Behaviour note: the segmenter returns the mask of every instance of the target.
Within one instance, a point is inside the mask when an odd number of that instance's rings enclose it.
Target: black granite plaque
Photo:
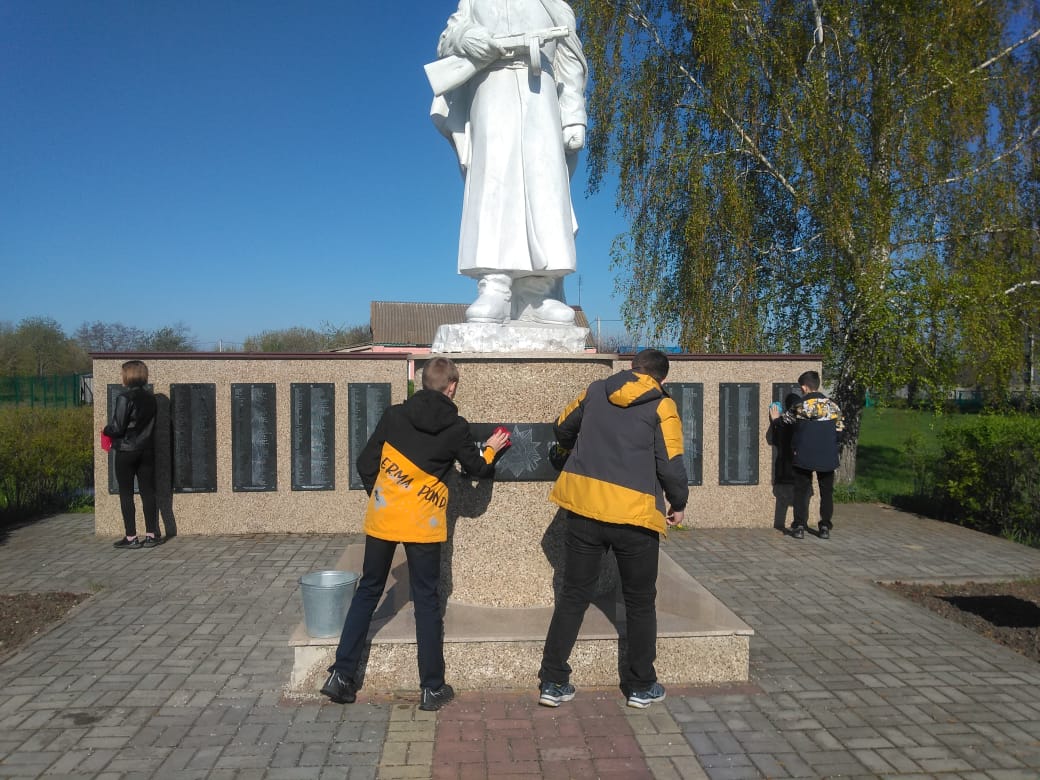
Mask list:
[[[232,419],[232,491],[257,492],[277,490],[276,392],[274,383],[236,383],[231,385]]]
[[[782,408],[786,411],[786,406],[785,402],[789,395],[794,395],[801,399],[801,387],[796,383],[772,383],[772,394],[771,401],[780,403]]]
[[[391,404],[391,383],[349,383],[348,387],[349,457],[350,478],[349,489],[363,489],[363,484],[357,470],[356,463],[358,457],[377,425],[383,413]]]
[[[701,485],[703,481],[703,383],[667,383],[663,387],[675,401],[682,424],[683,431],[684,461],[689,485]]]
[[[107,404],[106,425],[111,421],[117,396],[125,389],[123,385],[119,384],[107,384]],[[114,464],[115,449],[114,448],[107,452],[108,482],[109,494],[118,494],[118,486],[115,475]],[[135,482],[135,492],[137,487]]]
[[[331,383],[317,383],[313,384],[293,383],[291,387],[291,412],[292,490],[335,490],[335,385]]]
[[[121,384],[107,384],[107,408],[106,425],[111,421],[117,397],[127,389]],[[109,494],[118,494],[118,484],[116,479],[114,463],[116,449],[112,448],[107,453],[108,478]],[[139,492],[137,482],[135,477],[135,493]]]
[[[503,423],[509,431],[512,444],[496,462],[495,481],[554,481],[560,473],[549,464],[549,448],[556,442],[553,423]],[[500,423],[470,423],[470,431],[474,442],[480,445],[487,440]]]
[[[212,383],[193,384],[170,384],[170,398],[172,437],[172,488],[174,492],[215,492],[217,488],[216,443],[216,385]]]
[[[758,463],[759,445],[759,385],[755,383],[724,383],[720,385],[719,468],[719,485],[758,485]]]

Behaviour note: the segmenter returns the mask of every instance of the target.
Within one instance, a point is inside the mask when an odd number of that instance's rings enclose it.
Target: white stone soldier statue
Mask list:
[[[575,15],[563,0],[460,0],[458,10],[450,17],[437,45],[440,60],[426,67],[436,94],[432,113],[439,130],[451,141],[458,155],[465,182],[458,257],[459,273],[478,279],[478,298],[466,311],[467,322],[502,323],[514,320],[555,325],[573,325],[575,312],[563,300],[563,277],[576,269],[575,236],[577,225],[571,204],[570,181],[577,153],[585,144],[587,64],[575,28]],[[447,79],[439,85],[435,81],[434,68]]]

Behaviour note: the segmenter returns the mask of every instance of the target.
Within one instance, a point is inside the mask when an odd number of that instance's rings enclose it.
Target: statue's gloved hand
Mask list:
[[[568,151],[576,151],[581,149],[585,146],[586,126],[579,124],[569,125],[563,127],[563,140],[564,148]]]
[[[461,54],[479,63],[486,64],[504,55],[504,50],[501,45],[494,40],[488,30],[479,26],[474,26],[466,31],[459,43]]]

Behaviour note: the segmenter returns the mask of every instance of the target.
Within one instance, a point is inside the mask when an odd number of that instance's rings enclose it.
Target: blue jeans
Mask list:
[[[605,551],[613,549],[617,561],[625,607],[627,636],[627,663],[621,670],[621,687],[626,693],[649,688],[657,679],[654,663],[656,656],[656,585],[658,570],[659,534],[649,529],[629,525],[606,523],[568,512],[564,581],[559,593],[545,643],[539,678],[542,682],[568,683],[572,669],[568,663],[586,611],[593,598]]]
[[[440,608],[439,586],[441,551],[441,543],[404,543],[408,564],[411,598],[414,605],[420,686],[437,690],[444,685],[445,665],[443,653],[443,619]],[[383,593],[398,542],[388,541],[366,535],[365,549],[362,575],[347,614],[333,665],[329,667],[329,671],[337,670],[345,677],[357,683],[357,672],[373,614]]]

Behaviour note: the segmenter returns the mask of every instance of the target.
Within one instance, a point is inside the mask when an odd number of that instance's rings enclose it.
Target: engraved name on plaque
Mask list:
[[[755,383],[724,383],[719,385],[720,401],[719,450],[720,454],[719,471],[719,485],[758,485],[759,425],[759,385]]]
[[[215,492],[217,488],[216,445],[216,386],[213,382],[192,384],[170,384],[170,398],[172,437],[172,488],[174,492],[184,493],[197,492]]]
[[[683,458],[689,485],[701,485],[703,481],[703,383],[665,383],[664,388],[674,400],[682,423],[684,453]]]
[[[292,490],[308,491],[335,490],[335,385],[331,383],[291,383],[291,414]]]
[[[353,490],[364,487],[356,466],[357,459],[386,409],[391,405],[391,383],[348,383],[349,461],[349,488]]]
[[[276,491],[277,487],[276,396],[274,383],[243,383],[231,385],[232,415],[232,491],[247,492]]]

